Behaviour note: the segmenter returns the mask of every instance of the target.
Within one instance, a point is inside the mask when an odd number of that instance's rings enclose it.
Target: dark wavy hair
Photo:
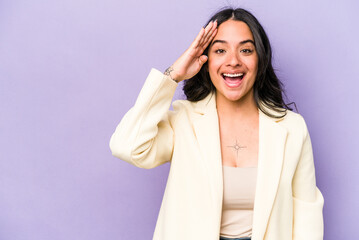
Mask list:
[[[285,116],[287,109],[292,110],[288,105],[293,103],[286,104],[283,99],[283,95],[286,96],[283,89],[283,85],[276,75],[272,66],[272,52],[269,40],[263,28],[257,19],[249,12],[241,8],[225,8],[212,16],[206,25],[211,21],[217,20],[218,27],[227,20],[234,20],[241,21],[247,24],[253,34],[255,46],[258,56],[258,69],[255,82],[253,86],[255,102],[257,106],[262,112],[271,117],[279,118]],[[184,81],[183,91],[189,101],[198,101],[203,99],[211,93],[211,92],[216,90],[207,71],[208,60],[202,67],[200,71],[193,77]],[[280,114],[280,116],[272,114],[265,110],[260,103],[264,104],[269,108]],[[205,49],[204,54],[208,55],[209,46]]]

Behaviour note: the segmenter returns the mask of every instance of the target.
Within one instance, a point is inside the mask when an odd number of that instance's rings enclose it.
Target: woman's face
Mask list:
[[[218,27],[218,31],[210,46],[208,54],[208,69],[210,77],[217,91],[217,100],[228,100],[234,102],[242,101],[249,97],[253,97],[253,85],[256,79],[258,64],[258,58],[254,43],[254,38],[247,24],[241,21],[229,20],[224,22]]]

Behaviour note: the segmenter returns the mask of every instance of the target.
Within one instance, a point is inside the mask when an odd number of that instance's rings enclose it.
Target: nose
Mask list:
[[[240,66],[242,64],[241,61],[240,57],[238,53],[234,51],[232,51],[226,56],[228,57],[227,61],[227,65],[230,66]]]

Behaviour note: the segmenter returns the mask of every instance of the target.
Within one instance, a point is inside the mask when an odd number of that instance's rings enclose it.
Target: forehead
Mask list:
[[[238,42],[249,39],[254,41],[254,39],[251,31],[247,24],[241,21],[232,20],[228,20],[228,21],[223,22],[218,28],[217,34],[213,40],[224,40],[228,42]]]

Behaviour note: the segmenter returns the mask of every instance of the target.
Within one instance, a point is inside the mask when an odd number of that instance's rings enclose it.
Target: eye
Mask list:
[[[222,49],[218,49],[214,51],[216,52],[214,53],[220,54],[225,52],[226,51]]]
[[[249,54],[253,52],[253,50],[249,49],[243,49],[240,51],[246,54]]]

